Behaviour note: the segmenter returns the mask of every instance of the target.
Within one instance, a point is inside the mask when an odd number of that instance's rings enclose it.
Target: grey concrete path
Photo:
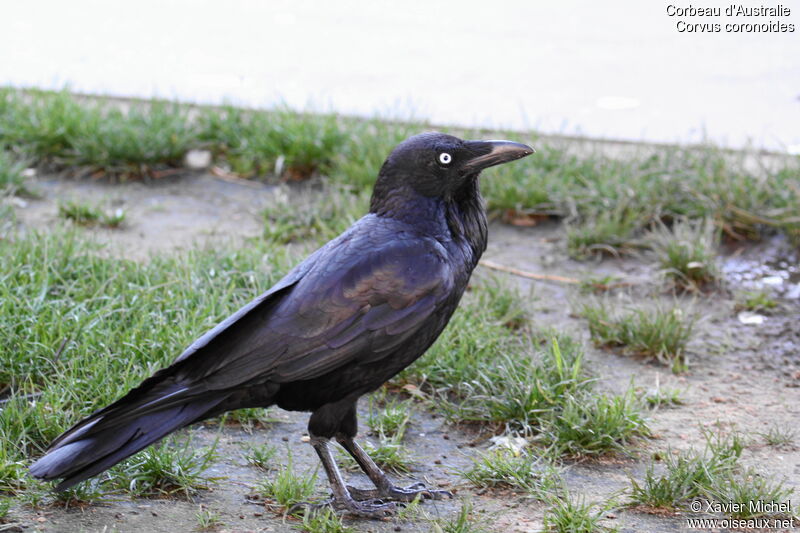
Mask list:
[[[402,2],[371,1],[141,0],[134,2],[35,0],[20,2],[3,1],[0,37],[0,84],[59,88],[67,84],[76,91],[138,97],[160,96],[207,103],[229,102],[267,108],[282,100],[297,108],[307,106],[363,115],[415,116],[443,124],[540,129],[544,132],[630,140],[695,142],[707,139],[735,148],[747,144],[800,154],[800,0],[781,0],[792,14],[778,17],[699,18],[667,15],[672,0],[541,1],[409,0]],[[727,33],[725,23],[793,23],[794,33]],[[721,23],[720,33],[678,32],[678,23]],[[697,6],[729,6],[719,0],[706,0]]]

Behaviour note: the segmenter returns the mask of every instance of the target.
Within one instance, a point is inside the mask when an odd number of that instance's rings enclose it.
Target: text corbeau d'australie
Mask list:
[[[795,32],[795,24],[786,20],[791,14],[791,9],[783,4],[779,4],[775,6],[749,6],[741,4],[731,4],[727,6],[704,7],[691,5],[681,6],[669,4],[666,9],[667,16],[680,18],[676,23],[676,30],[681,33],[791,33]],[[726,17],[724,21],[718,21],[722,17]],[[684,20],[689,17],[693,20]]]

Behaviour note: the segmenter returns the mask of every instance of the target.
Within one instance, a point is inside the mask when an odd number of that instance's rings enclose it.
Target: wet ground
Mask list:
[[[585,297],[574,285],[529,280],[479,267],[476,276],[501,275],[527,296],[534,323],[569,331],[586,341],[588,369],[598,376],[600,390],[623,392],[632,380],[644,390],[660,387],[681,389],[684,405],[648,412],[653,438],[639,442],[632,456],[566,464],[565,478],[571,491],[593,501],[604,500],[630,487],[629,477],[641,479],[652,452],[703,446],[702,429],[717,426],[741,431],[749,441],[741,462],[798,489],[800,478],[800,453],[796,443],[778,448],[767,446],[761,434],[773,427],[796,428],[800,415],[800,284],[797,251],[778,237],[753,245],[726,248],[719,260],[727,281],[721,291],[682,302],[699,316],[698,331],[690,347],[690,371],[679,376],[662,366],[595,349],[589,344],[586,324],[572,313],[574,305]],[[64,224],[57,216],[57,199],[70,197],[124,207],[127,217],[122,230],[82,229],[106,244],[108,253],[145,261],[150,253],[172,252],[209,244],[230,245],[262,233],[261,210],[272,202],[286,201],[280,190],[252,183],[229,182],[204,174],[171,178],[153,183],[107,184],[90,180],[73,181],[47,176],[35,180],[41,199],[12,201],[21,230],[45,229]],[[209,445],[219,437],[219,458],[208,474],[222,478],[190,501],[117,498],[80,509],[15,509],[12,514],[18,529],[49,531],[188,531],[197,528],[196,514],[201,504],[221,516],[221,531],[291,531],[297,525],[247,497],[260,477],[272,475],[248,466],[243,456],[250,446],[271,442],[279,448],[279,465],[290,448],[298,473],[318,465],[310,446],[302,441],[307,415],[273,410],[277,422],[251,432],[232,427],[202,426],[192,429],[195,446]],[[469,432],[450,427],[418,407],[405,443],[416,461],[407,483],[419,480],[455,491],[458,499],[425,503],[423,509],[432,516],[454,516],[462,499],[469,498],[489,519],[493,530],[509,532],[540,531],[544,505],[511,494],[471,490],[458,475],[488,443]],[[670,304],[675,299],[658,283],[658,273],[648,255],[594,262],[576,262],[566,257],[563,226],[549,222],[528,229],[493,223],[486,259],[525,271],[579,278],[612,276],[632,285],[607,297],[618,306],[654,299]],[[627,531],[686,531],[685,516],[658,516],[630,510],[609,512],[606,522]],[[738,290],[760,288],[771,291],[779,305],[763,315],[761,323],[743,323],[734,298]],[[359,521],[349,521],[357,531],[430,531],[429,522]],[[318,479],[320,494],[324,494],[325,482]]]

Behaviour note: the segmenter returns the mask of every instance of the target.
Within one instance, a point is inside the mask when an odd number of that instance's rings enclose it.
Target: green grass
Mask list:
[[[588,221],[577,223],[571,223],[567,225],[567,250],[570,256],[577,259],[584,259],[594,256],[612,255],[616,256],[633,251],[641,246],[634,238],[636,230],[642,226],[638,220],[642,214],[623,208],[607,211],[603,211],[588,217]]]
[[[432,128],[421,122],[394,123],[375,119],[359,120],[328,114],[296,113],[283,106],[271,111],[251,111],[231,107],[204,108],[191,113],[187,107],[164,102],[122,104],[101,100],[78,99],[65,92],[0,90],[0,144],[39,163],[65,168],[71,165],[122,176],[159,175],[157,168],[179,166],[181,157],[191,148],[211,147],[218,162],[241,176],[276,176],[289,179],[321,175],[359,195],[369,190],[385,157],[398,142],[412,134]],[[505,136],[537,145],[535,156],[487,171],[482,184],[491,212],[548,215],[570,220],[567,247],[575,257],[624,252],[640,245],[650,229],[660,222],[671,224],[676,220],[707,221],[731,239],[753,238],[778,229],[800,240],[800,165],[796,158],[786,158],[777,164],[763,164],[757,173],[745,159],[760,156],[733,153],[710,146],[682,148],[644,148],[614,159],[595,150],[576,153],[534,135],[505,132],[452,131],[464,137]]]
[[[201,139],[210,143],[215,152],[222,155],[235,173],[245,176],[272,174],[290,179],[305,179],[318,172],[326,172],[347,139],[336,116],[307,113],[296,113],[283,106],[270,112],[250,112],[228,106],[221,110],[209,109],[203,111],[198,125]]]
[[[196,133],[189,121],[186,108],[162,101],[144,104],[131,104],[127,110],[104,106],[88,109],[89,114],[66,140],[70,146],[68,161],[71,165],[86,167],[91,171],[100,170],[109,174],[124,176],[136,176],[147,175],[157,167],[177,167],[188,150],[197,144]]]
[[[742,291],[736,295],[736,310],[745,310],[753,312],[769,312],[775,310],[778,306],[778,302],[775,300],[770,291],[766,290],[756,290],[752,291]]]
[[[181,446],[174,438],[169,438],[164,442],[147,448],[110,470],[108,476],[113,487],[139,497],[169,496],[179,494],[189,497],[198,490],[207,488],[208,481],[202,474],[216,457],[214,446],[203,454],[190,448],[191,440],[186,438]]]
[[[530,453],[521,453],[517,455],[507,450],[495,450],[480,456],[474,460],[472,467],[462,473],[463,477],[477,488],[509,489],[524,493],[538,499],[542,499],[551,491],[561,486],[560,474],[548,457],[534,455]]]
[[[717,248],[719,244],[719,229],[709,219],[696,221],[678,220],[670,228],[661,225],[651,232],[649,239],[663,274],[668,281],[678,289],[686,291],[698,291],[720,282],[721,274],[716,263]]]
[[[584,456],[605,454],[612,451],[625,452],[625,447],[636,437],[649,435],[649,430],[633,391],[630,387],[625,394],[610,397],[606,395],[595,395],[580,397],[568,396],[561,409],[546,421],[543,429],[545,442],[549,443],[561,454],[573,456]]]
[[[475,516],[474,509],[472,502],[468,500],[463,502],[457,516],[451,520],[439,518],[431,522],[432,527],[431,531],[438,533],[490,533],[489,522],[484,516],[479,518]]]
[[[245,460],[251,465],[264,471],[268,471],[274,469],[275,466],[273,461],[278,450],[272,445],[263,444],[263,445],[254,446],[249,449],[245,455]]]
[[[796,441],[798,434],[796,429],[783,427],[778,425],[775,425],[770,427],[767,431],[760,434],[767,445],[775,447],[790,446]]]
[[[783,481],[777,480],[770,475],[761,473],[752,468],[747,468],[739,472],[729,471],[718,477],[713,478],[706,489],[707,495],[718,502],[725,503],[733,502],[739,505],[731,506],[731,512],[727,513],[730,518],[747,519],[767,516],[778,517],[785,517],[788,513],[780,513],[752,506],[750,502],[767,502],[784,503],[791,500],[793,490],[785,486]]]
[[[668,451],[663,457],[663,469],[657,469],[655,462],[648,465],[642,484],[631,477],[631,504],[655,508],[678,509],[689,500],[707,496],[711,488],[733,472],[743,449],[743,444],[737,435],[727,435],[706,433],[706,446],[702,453],[694,451],[677,454]]]
[[[355,531],[343,523],[342,517],[330,508],[327,507],[322,509],[311,512],[304,513],[302,519],[302,523],[296,526],[295,529],[308,533],[351,533]]]
[[[25,180],[23,175],[26,165],[7,151],[0,149],[0,197],[7,195],[16,195],[27,191],[24,185]]]
[[[375,445],[369,439],[363,442],[364,449],[376,464],[384,471],[401,474],[410,472],[413,462],[406,447],[395,437],[392,438],[380,437]],[[339,463],[342,468],[354,472],[360,472],[361,470],[354,458],[340,449],[338,456]]]
[[[214,530],[223,525],[222,517],[219,513],[208,508],[204,505],[200,505],[200,507],[195,515],[197,522],[197,530],[204,531]]]
[[[11,89],[0,89],[0,143],[11,147],[44,163],[51,163],[67,159],[72,146],[72,142],[78,135],[79,128],[85,123],[91,123],[94,118],[94,106],[81,104],[65,90],[57,93],[35,90],[24,93]]]
[[[634,437],[647,434],[647,426],[639,413],[640,407],[628,393],[615,397],[597,396],[592,391],[592,381],[583,368],[583,354],[579,343],[565,336],[557,337],[547,334],[529,335],[517,321],[508,321],[508,310],[523,307],[495,296],[499,289],[490,284],[488,290],[477,284],[463,301],[447,329],[426,355],[395,379],[399,385],[409,381],[429,393],[432,406],[453,423],[477,423],[537,435],[541,441],[571,455],[592,455],[621,450]]]
[[[610,310],[608,304],[601,301],[582,305],[579,314],[587,320],[591,338],[597,346],[620,349],[624,354],[653,359],[672,366],[674,370],[679,371],[685,367],[687,346],[692,337],[695,317],[688,314],[678,306],[668,309],[657,307],[638,308],[625,311]]]
[[[5,341],[0,349],[0,387],[4,396],[0,419],[0,486],[5,492],[18,493],[30,485],[20,466],[39,455],[49,442],[79,419],[108,404],[176,357],[191,341],[273,283],[287,268],[290,260],[283,251],[269,252],[257,244],[237,252],[200,251],[178,258],[157,258],[146,264],[99,256],[98,249],[72,232],[57,232],[47,235],[32,233],[0,239],[0,314]],[[165,457],[170,448],[149,448],[128,469],[114,471],[125,487],[135,478],[137,491],[144,491],[153,470],[171,468],[170,461],[185,471],[178,457]],[[165,484],[155,484],[153,490],[168,490]]]
[[[337,236],[354,222],[366,214],[369,206],[369,194],[365,192],[354,194],[344,187],[332,186],[323,191],[307,190],[294,194],[287,193],[279,196],[264,212],[265,224],[264,236],[267,240],[276,244],[283,244],[307,240],[314,242],[323,243]]]
[[[119,228],[124,222],[126,217],[125,212],[121,209],[116,209],[112,211],[106,211],[99,207],[86,202],[71,200],[59,203],[58,208],[58,216],[82,226],[100,226],[108,228]]]
[[[379,410],[372,403],[372,398],[370,398],[370,407],[368,416],[366,422],[370,429],[373,435],[384,438],[390,438],[402,441],[413,413],[413,402],[409,400],[401,401],[393,399],[386,403],[384,407]]]
[[[292,456],[290,452],[286,462],[286,466],[276,472],[273,477],[264,479],[255,487],[255,491],[262,496],[271,500],[283,508],[291,508],[293,505],[308,501],[315,492],[317,477],[316,471],[301,475],[295,474]]]
[[[657,385],[656,388],[648,391],[643,396],[644,402],[650,407],[654,409],[661,407],[671,407],[683,405],[684,403],[680,390],[676,389],[665,389]]]
[[[601,505],[587,502],[582,498],[576,498],[566,494],[551,499],[550,505],[546,510],[544,516],[544,531],[556,533],[586,533],[618,531],[618,528],[612,528],[602,524],[603,515],[610,510],[609,504]]]

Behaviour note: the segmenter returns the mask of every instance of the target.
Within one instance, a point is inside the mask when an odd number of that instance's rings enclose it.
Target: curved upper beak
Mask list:
[[[474,171],[479,171],[492,166],[516,160],[529,155],[535,152],[533,148],[525,144],[504,140],[490,140],[486,141],[466,141],[466,146],[475,155],[463,164],[467,170]]]

